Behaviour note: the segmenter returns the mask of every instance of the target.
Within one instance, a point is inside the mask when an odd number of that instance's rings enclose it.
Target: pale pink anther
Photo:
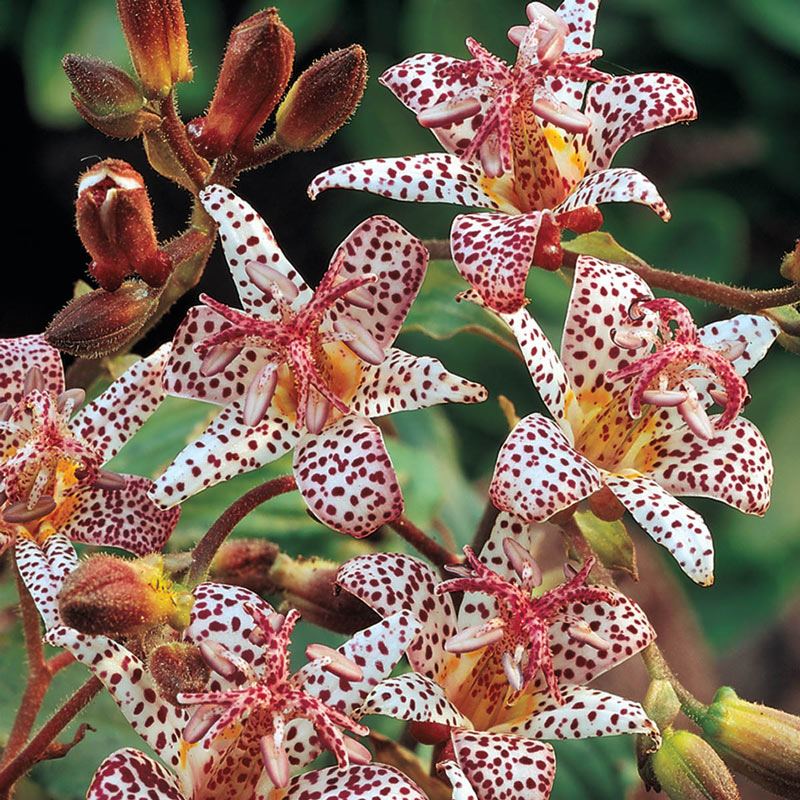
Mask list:
[[[251,382],[244,399],[243,418],[246,425],[253,427],[259,424],[265,416],[274,396],[278,381],[277,365],[273,363],[267,363],[260,368]]]
[[[708,390],[708,393],[713,400],[716,404],[723,407],[727,406],[728,402],[728,397],[727,393],[723,390],[712,388]]]
[[[8,402],[0,404],[0,422],[8,422],[13,414],[13,405]]]
[[[517,25],[511,27],[507,32],[507,37],[511,43],[518,47],[522,42],[529,29],[528,26],[521,25]]]
[[[346,315],[341,315],[335,321],[333,327],[336,332],[343,335],[342,343],[364,362],[375,365],[382,364],[386,356],[385,351],[366,327],[356,320]]]
[[[40,496],[32,507],[29,507],[28,500],[24,500],[13,503],[7,506],[2,512],[2,518],[6,523],[15,524],[21,524],[33,521],[46,516],[53,512],[56,508],[57,504],[54,498],[50,496]]]
[[[604,651],[610,649],[610,644],[596,633],[584,622],[580,622],[569,626],[568,631],[570,637],[577,641],[592,647],[599,651]]]
[[[243,346],[236,346],[221,344],[208,349],[204,357],[200,367],[200,373],[206,377],[211,377],[224,371],[227,367],[243,350]]]
[[[486,624],[468,627],[448,639],[444,644],[444,648],[448,653],[461,654],[472,652],[501,641],[505,636],[503,620],[495,619]]]
[[[610,335],[611,340],[620,347],[627,349],[637,349],[647,344],[649,339],[641,333],[629,327],[616,328],[611,330]]]
[[[715,349],[728,360],[733,361],[740,357],[746,351],[746,345],[744,341],[738,340],[726,341],[715,343]]]
[[[713,437],[714,433],[714,429],[710,419],[704,408],[700,404],[695,396],[687,399],[678,406],[678,411],[690,430],[697,436],[702,439],[707,440]]]
[[[677,406],[687,400],[689,396],[685,391],[647,390],[642,393],[642,402],[660,407],[672,407]]]
[[[25,376],[23,387],[23,395],[27,395],[34,391],[43,392],[45,389],[45,382],[44,375],[38,367],[33,367],[28,370]]]
[[[496,178],[502,176],[504,173],[501,150],[496,135],[491,134],[481,145],[478,151],[479,157],[483,171],[488,178]]]
[[[266,264],[254,261],[248,261],[245,266],[245,271],[255,285],[271,298],[274,289],[275,285],[286,300],[292,301],[299,295],[299,290],[295,283],[281,272]]]
[[[538,587],[542,582],[543,577],[541,569],[538,563],[531,553],[516,541],[509,537],[503,539],[502,545],[504,553],[509,560],[513,568],[523,583],[531,587]]]
[[[286,621],[286,615],[275,612],[266,617],[272,630],[276,633],[280,632],[283,626]]]
[[[126,488],[128,480],[125,476],[115,472],[100,468],[95,479],[92,487],[99,489],[113,491],[117,491]]]
[[[68,418],[85,402],[86,394],[85,390],[78,388],[73,388],[65,391],[58,395],[56,399],[56,408],[59,413]]]
[[[426,109],[417,114],[417,120],[423,127],[432,128],[453,124],[457,124],[481,112],[481,104],[477,99],[469,97],[454,102],[448,101],[437,104]]]
[[[514,690],[518,692],[522,690],[525,684],[523,673],[520,664],[510,652],[504,651],[501,657],[501,662],[505,676],[509,684]]]
[[[217,706],[212,704],[200,705],[190,718],[183,731],[183,738],[187,743],[192,744],[200,741],[206,734],[222,714],[222,710]]]
[[[528,3],[526,10],[528,18],[531,23],[529,27],[533,32],[533,36],[537,44],[536,53],[540,64],[547,65],[554,63],[563,53],[569,29],[565,21],[554,11],[543,3]]]
[[[564,103],[544,98],[537,98],[531,104],[531,110],[544,121],[554,125],[570,133],[582,133],[588,131],[591,126],[591,119],[581,112]]]
[[[309,394],[305,414],[306,427],[310,434],[318,434],[323,430],[328,421],[331,410],[331,403],[327,398],[322,396],[319,392],[312,388]]]
[[[375,304],[375,299],[374,295],[370,290],[369,285],[365,285],[350,289],[346,295],[341,299],[347,304],[358,308],[367,309],[373,308]]]
[[[372,759],[372,753],[363,745],[350,737],[343,737],[344,744],[350,763],[354,764],[365,765],[371,763]]]
[[[260,743],[260,748],[266,773],[276,788],[280,789],[285,788],[288,784],[290,776],[290,766],[287,755],[282,745],[277,745],[273,736],[269,735],[261,736]]]
[[[198,646],[200,653],[207,665],[213,670],[222,676],[229,679],[233,678],[239,671],[237,665],[230,660],[228,651],[224,646],[212,640],[207,640],[200,643]]]
[[[311,661],[317,661],[327,671],[351,682],[363,681],[363,670],[353,661],[338,651],[325,645],[317,643],[312,643],[307,646],[305,653],[307,658]]]

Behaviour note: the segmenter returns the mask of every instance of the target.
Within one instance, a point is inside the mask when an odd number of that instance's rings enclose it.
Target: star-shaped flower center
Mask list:
[[[360,743],[344,735],[342,728],[364,736],[369,730],[305,690],[302,672],[289,675],[289,652],[290,636],[300,614],[294,608],[285,616],[275,613],[266,615],[253,606],[246,606],[258,626],[250,637],[254,644],[262,646],[265,652],[264,667],[258,672],[246,661],[210,640],[200,644],[200,651],[211,668],[229,680],[241,684],[241,688],[218,691],[178,694],[179,702],[199,706],[184,730],[184,741],[191,743],[205,739],[208,745],[217,737],[230,735],[230,728],[238,723],[241,727],[240,735],[258,739],[265,767],[270,778],[277,787],[285,787],[289,781],[290,765],[284,746],[285,724],[295,719],[306,719],[311,722],[323,746],[334,754],[340,766],[345,768],[350,763],[368,763],[370,754]],[[353,682],[361,680],[364,674],[355,663],[337,651],[322,645],[309,645],[306,655],[340,678]]]
[[[606,374],[606,380],[613,382],[636,378],[628,405],[631,418],[640,417],[643,404],[665,407],[676,406],[689,427],[699,438],[710,439],[714,434],[714,428],[723,429],[732,423],[748,398],[747,383],[737,372],[731,362],[744,353],[744,346],[740,341],[724,342],[713,348],[701,343],[698,330],[687,308],[677,301],[669,298],[635,301],[628,312],[632,325],[612,331],[612,338],[622,347],[643,349],[644,355],[630,365]],[[710,390],[711,398],[726,409],[713,426],[699,399],[697,391],[690,381],[694,378],[715,379],[723,388]]]
[[[267,360],[252,379],[244,401],[244,420],[250,427],[259,424],[269,408],[278,385],[280,366],[286,364],[291,372],[296,395],[296,424],[299,429],[304,424],[310,433],[319,433],[327,422],[332,407],[345,414],[349,407],[334,390],[333,366],[326,344],[340,341],[361,360],[371,364],[381,364],[385,357],[384,349],[361,323],[345,314],[338,313],[331,327],[323,322],[338,300],[357,307],[369,307],[372,301],[362,287],[376,280],[374,274],[338,281],[344,258],[341,254],[332,264],[311,299],[296,311],[291,304],[298,294],[298,288],[278,271],[264,264],[250,262],[246,269],[251,279],[279,308],[280,321],[266,320],[225,305],[201,294],[201,300],[230,324],[224,329],[207,337],[194,347],[204,360],[201,369],[202,375],[211,376],[220,372],[247,347],[267,350]]]
[[[538,596],[533,596],[533,590],[542,582],[542,573],[533,556],[513,539],[505,538],[502,547],[518,576],[517,581],[503,578],[479,560],[470,547],[466,546],[464,551],[468,564],[454,568],[462,576],[437,585],[437,593],[466,591],[483,593],[496,598],[498,614],[484,624],[464,629],[445,643],[448,652],[465,653],[489,646],[493,655],[498,655],[507,681],[516,692],[523,692],[541,668],[548,690],[556,702],[563,703],[554,668],[549,642],[549,630],[557,619],[567,619],[571,624],[569,632],[574,639],[603,650],[609,647],[580,617],[571,618],[565,612],[572,604],[601,602],[616,605],[616,598],[604,587],[586,586],[585,582],[595,562],[592,557],[565,583]]]
[[[532,23],[526,27],[519,26],[509,30],[509,38],[520,47],[513,67],[487,50],[474,39],[468,38],[466,44],[473,58],[468,61],[442,67],[439,72],[444,79],[459,78],[466,86],[453,97],[419,113],[418,121],[426,127],[434,128],[459,123],[472,117],[474,132],[461,156],[465,162],[479,156],[484,171],[488,177],[498,177],[513,170],[512,117],[521,111],[529,110],[543,120],[571,133],[587,131],[590,126],[590,119],[578,110],[558,100],[545,86],[545,79],[557,77],[577,81],[608,81],[611,77],[587,65],[603,53],[596,49],[564,54],[567,26],[560,17],[542,4],[535,3],[529,14]]]

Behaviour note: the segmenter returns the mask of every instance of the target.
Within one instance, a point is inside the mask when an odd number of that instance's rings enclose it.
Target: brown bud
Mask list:
[[[167,95],[175,83],[193,80],[193,70],[189,61],[189,49],[183,10],[180,0],[117,0],[117,11],[134,68],[140,79],[145,96],[149,98],[161,98]]]
[[[161,696],[174,705],[180,705],[177,700],[177,694],[184,692],[200,692],[205,689],[210,675],[210,670],[197,647],[189,643],[168,643],[157,646],[151,653],[148,662],[148,669],[158,687]]]
[[[734,690],[728,687],[718,689],[713,702],[699,723],[705,737],[730,767],[777,795],[787,798],[800,798],[800,718],[779,710],[740,699]]]
[[[107,135],[119,138],[131,138],[160,126],[161,120],[157,115],[143,108],[144,98],[138,86],[128,74],[113,64],[93,58],[68,54],[62,59],[62,66],[73,87],[72,100],[81,116],[91,125]]]
[[[602,226],[603,220],[602,212],[595,206],[584,206],[573,210],[561,213],[556,216],[556,219],[561,228],[570,230],[580,234],[596,231]]]
[[[781,275],[794,283],[800,283],[800,241],[799,239],[793,251],[786,254],[783,259],[780,269]]]
[[[117,636],[136,635],[156,626],[167,624],[177,628],[185,627],[189,621],[188,615],[193,599],[189,593],[175,589],[164,573],[162,558],[156,554],[131,561],[108,555],[91,556],[68,575],[58,595],[61,616],[66,624],[84,633]]]
[[[621,519],[625,512],[625,508],[612,491],[606,485],[592,494],[588,500],[589,507],[594,515],[599,519],[606,522],[613,522]]]
[[[367,77],[367,59],[365,51],[357,45],[331,52],[314,63],[298,77],[277,111],[275,137],[279,145],[290,151],[312,150],[320,146],[347,121],[355,111],[365,89]]]
[[[665,730],[663,742],[659,750],[649,757],[647,767],[643,772],[652,787],[667,794],[673,800],[740,800],[740,795],[731,775],[724,763],[712,748],[699,736],[684,730]]]
[[[129,273],[136,272],[151,286],[160,287],[165,283],[171,272],[172,260],[168,254],[159,250],[152,218],[152,210],[142,176],[127,163],[117,159],[107,159],[96,164],[79,177],[76,216],[79,237],[93,259],[89,268],[91,273],[106,291],[116,291]]]
[[[193,121],[186,127],[196,148],[206,158],[214,158],[230,150],[239,153],[251,152],[256,136],[282,96],[290,79],[294,56],[294,40],[290,30],[282,23],[275,8],[269,8],[253,15],[232,30],[212,101],[206,116]]]
[[[248,540],[242,539],[228,541],[220,549],[211,564],[210,575],[213,580],[245,587],[259,594],[275,594],[279,589],[269,580],[269,573],[280,551],[277,545],[266,540]]]
[[[147,285],[137,281],[126,281],[116,292],[110,292],[100,289],[76,297],[55,316],[45,332],[45,337],[50,344],[62,351],[78,357],[89,358],[100,358],[115,352],[141,329],[156,307],[157,297]]]

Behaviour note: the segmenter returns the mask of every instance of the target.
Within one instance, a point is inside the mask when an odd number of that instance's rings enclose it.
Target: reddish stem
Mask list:
[[[288,151],[280,144],[275,139],[271,138],[254,148],[252,154],[244,154],[237,157],[236,168],[240,171],[261,166],[271,162],[285,155]]]
[[[207,578],[212,560],[235,526],[259,505],[277,496],[298,489],[293,475],[279,477],[266,482],[250,490],[226,509],[197,544],[193,552],[192,563],[186,578],[187,585],[192,588]]]
[[[452,553],[440,545],[405,517],[401,516],[387,524],[407,542],[438,567],[440,571],[444,571],[444,566],[460,563],[461,559],[456,554]]]
[[[207,170],[204,162],[195,151],[187,136],[185,127],[177,114],[173,91],[161,101],[160,108],[163,120],[161,129],[177,160],[195,185],[197,191],[204,187],[207,176]]]

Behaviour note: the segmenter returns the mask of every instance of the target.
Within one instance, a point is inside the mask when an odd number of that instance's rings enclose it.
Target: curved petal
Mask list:
[[[425,356],[416,356],[392,347],[388,352],[385,361],[379,365],[363,365],[361,382],[350,404],[351,412],[368,417],[375,417],[397,412],[422,408],[449,402],[473,403],[485,401],[487,394],[485,387],[448,372],[438,359]]]
[[[45,390],[58,394],[64,391],[64,375],[62,361],[59,351],[48,343],[42,333],[16,338],[0,339],[0,403],[8,403],[16,404],[22,399],[26,374],[33,367],[38,367],[45,379]]]
[[[124,748],[114,752],[103,761],[95,773],[87,793],[87,800],[154,800],[187,800],[176,777],[162,765],[143,753],[131,748]]]
[[[294,455],[294,472],[299,490],[312,513],[325,525],[356,537],[363,537],[402,514],[403,502],[397,477],[384,444],[380,430],[368,419],[348,414],[327,427],[319,434],[306,436],[296,448]]]
[[[657,542],[668,549],[684,572],[699,585],[710,585],[713,581],[713,542],[709,531],[700,515],[675,499],[654,481],[644,477],[625,477],[608,475],[605,482],[631,514],[639,525]]]
[[[715,435],[707,441],[701,440],[685,427],[649,443],[637,456],[635,468],[655,481],[672,495],[712,497],[734,507],[745,513],[763,515],[769,506],[774,471],[769,448],[762,435],[752,423],[740,417],[725,430],[715,430]]]
[[[204,359],[194,351],[194,346],[202,340],[227,328],[229,324],[209,308],[197,306],[190,310],[174,335],[172,352],[165,369],[163,381],[165,390],[172,395],[222,405],[226,405],[242,397],[245,393],[256,373],[264,364],[264,354],[247,347],[220,373],[209,377],[201,374],[200,369]]]
[[[444,772],[451,785],[452,791],[452,800],[477,800],[477,796],[464,773],[455,761],[449,760],[438,762],[437,767],[439,771]]]
[[[103,683],[112,695],[128,721],[145,742],[157,752],[161,758],[174,767],[179,767],[181,759],[182,732],[190,715],[159,697],[156,685],[143,663],[123,646],[105,636],[90,636],[65,626],[58,626],[48,631],[45,638],[48,643],[64,647],[73,653],[76,659],[87,666]]]
[[[373,300],[369,309],[349,304],[346,297],[338,301],[329,314],[332,321],[342,314],[359,322],[369,331],[381,347],[386,348],[392,345],[422,284],[428,262],[429,254],[422,242],[393,220],[384,216],[373,216],[361,223],[341,244],[334,255],[331,263],[336,263],[339,257],[343,258],[339,277],[343,280],[370,275],[376,276],[376,282],[361,287]]]
[[[218,185],[212,185],[204,189],[199,196],[209,214],[219,225],[219,233],[226,259],[244,309],[264,318],[279,318],[279,307],[251,281],[245,270],[247,263],[253,261],[267,265],[288,277],[300,291],[293,304],[297,306],[307,303],[312,297],[312,291],[282,253],[271,231],[263,220],[253,208],[229,189]]]
[[[78,437],[88,442],[106,464],[139,429],[161,403],[165,395],[162,383],[162,377],[172,346],[167,342],[149,356],[140,360],[131,367],[95,400],[80,410],[69,425],[70,431]]]
[[[404,800],[427,800],[426,795],[400,771],[390,766],[370,765],[353,765],[344,769],[334,767],[313,771],[294,777],[290,782],[286,790],[285,800],[343,800],[348,797],[357,800],[384,800],[397,798]]]
[[[562,361],[581,405],[608,404],[608,393],[614,388],[605,381],[605,372],[626,366],[639,355],[639,351],[620,348],[612,338],[612,329],[630,324],[629,309],[634,301],[653,297],[652,292],[644,281],[622,265],[608,263],[592,257],[580,256],[577,261],[573,286],[569,303],[561,345]]]
[[[16,544],[16,561],[21,576],[45,624],[45,628],[49,629],[61,623],[57,597],[66,575],[79,564],[74,547],[63,534],[54,534],[47,539],[42,547],[29,539],[20,537]]]
[[[679,122],[696,119],[697,109],[691,89],[681,78],[665,73],[641,73],[613,78],[609,83],[596,83],[588,90],[584,112],[592,122],[585,144],[589,157],[589,171],[595,171],[607,168],[621,144],[642,133]]]
[[[567,507],[587,497],[602,486],[601,474],[594,465],[574,450],[558,426],[552,421],[538,414],[531,414],[520,421],[511,432],[500,450],[490,488],[490,496],[495,506],[529,522],[541,522]]]
[[[451,248],[454,262],[460,273],[481,296],[489,308],[506,313],[514,313],[526,304],[525,287],[528,274],[531,269],[539,228],[551,212],[534,212],[526,214],[511,216],[496,214],[480,214],[460,215],[455,218],[451,228]]]
[[[314,200],[322,191],[333,188],[343,188],[367,191],[381,196],[403,201],[444,203],[506,211],[515,214],[516,206],[496,192],[486,190],[487,180],[478,164],[462,163],[456,155],[431,153],[393,158],[376,158],[337,166],[317,175],[308,186],[308,195]]]
[[[608,693],[579,686],[570,686],[561,688],[564,705],[558,706],[547,693],[543,693],[538,696],[539,703],[531,715],[523,720],[498,726],[492,730],[538,739],[572,739],[637,733],[648,734],[660,743],[660,733],[658,727],[646,714],[640,704]]]
[[[428,722],[453,727],[470,729],[472,726],[469,720],[458,711],[447,698],[441,686],[425,676],[412,672],[383,681],[370,695],[362,707],[361,715],[380,714],[408,721]]]
[[[155,552],[160,552],[176,526],[180,515],[180,507],[164,510],[148,496],[154,485],[152,480],[126,474],[126,487],[116,490],[90,489],[67,499],[65,505],[72,504],[72,512],[61,528],[62,533],[74,541],[103,546],[118,547],[140,556]]]
[[[408,611],[423,625],[422,631],[407,650],[408,658],[415,671],[434,679],[450,657],[443,649],[444,641],[456,634],[455,615],[450,595],[437,595],[434,590],[440,579],[434,570],[419,559],[395,553],[377,553],[358,557],[346,561],[338,571],[336,582],[386,618],[399,611]]]
[[[558,207],[557,211],[560,213],[587,206],[613,202],[634,202],[648,206],[666,222],[670,219],[671,214],[666,204],[653,183],[645,176],[636,170],[628,168],[613,168],[591,173],[583,178],[574,188],[569,195]]]
[[[549,745],[519,736],[489,732],[453,731],[452,740],[458,764],[474,789],[479,800],[518,800],[522,796],[528,800],[545,800],[549,797],[555,774],[555,754]]]
[[[256,469],[278,458],[292,448],[303,437],[300,431],[273,407],[269,408],[263,421],[257,426],[249,427],[242,420],[241,403],[236,402],[224,408],[209,425],[201,436],[182,451],[155,483],[151,496],[155,502],[166,508],[173,506],[204,489],[240,474]]]

